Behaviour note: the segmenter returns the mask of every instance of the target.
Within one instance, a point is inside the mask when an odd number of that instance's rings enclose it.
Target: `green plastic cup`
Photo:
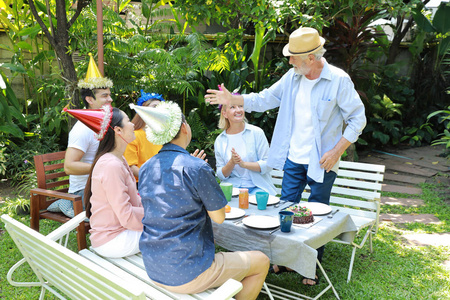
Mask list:
[[[231,183],[223,182],[219,184],[225,196],[227,201],[230,202],[232,197],[232,195],[233,185]]]

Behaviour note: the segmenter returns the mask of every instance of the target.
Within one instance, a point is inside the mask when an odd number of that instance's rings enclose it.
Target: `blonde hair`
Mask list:
[[[218,126],[219,129],[226,130],[230,127],[230,121],[226,118],[224,117],[223,112],[227,109],[227,105],[222,105],[220,112],[220,116]],[[245,110],[244,112],[244,123],[247,123],[248,121],[245,116]]]

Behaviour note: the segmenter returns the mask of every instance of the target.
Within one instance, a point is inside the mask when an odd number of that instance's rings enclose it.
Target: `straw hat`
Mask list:
[[[290,56],[305,55],[314,53],[320,50],[323,46],[325,42],[325,38],[321,37],[316,29],[307,27],[303,27],[296,30],[290,35],[289,39],[289,43],[284,46],[283,51],[283,56]]]
[[[95,136],[100,142],[103,139],[111,122],[112,116],[113,115],[112,106],[109,104],[105,104],[99,109],[70,109],[64,108],[64,111],[67,112],[80,121],[96,133]]]
[[[95,62],[91,53],[89,53],[90,59],[85,79],[81,79],[78,83],[78,87],[80,88],[87,89],[101,89],[112,88],[113,84],[113,83],[110,79],[103,77],[99,70],[97,65]]]
[[[145,129],[147,139],[152,143],[156,145],[163,145],[171,141],[177,134],[180,128],[182,122],[181,109],[176,103],[169,101],[161,102],[155,107],[139,106],[130,103],[130,108],[135,110],[146,124]]]

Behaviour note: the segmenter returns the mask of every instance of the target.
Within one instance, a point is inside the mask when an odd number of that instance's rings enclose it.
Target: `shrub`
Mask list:
[[[35,171],[33,161],[33,156],[39,154],[61,151],[61,147],[58,143],[59,137],[55,134],[50,134],[47,128],[38,126],[31,132],[26,134],[24,140],[17,140],[19,141],[10,140],[7,148],[3,153],[5,161],[5,175],[10,179],[13,185],[19,185],[29,183],[29,180],[33,178]]]

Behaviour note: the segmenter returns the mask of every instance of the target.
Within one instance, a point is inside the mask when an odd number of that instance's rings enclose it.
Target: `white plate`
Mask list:
[[[266,216],[256,215],[254,216],[250,216],[243,219],[243,224],[249,227],[259,229],[272,229],[277,227],[280,226],[279,218],[270,216]]]
[[[245,211],[242,209],[234,207],[231,207],[231,211],[230,212],[225,214],[225,219],[234,219],[239,218],[245,215]]]
[[[331,212],[331,210],[332,210],[330,206],[322,203],[314,202],[300,202],[298,205],[302,206],[300,207],[305,207],[311,210],[314,216],[315,215],[325,215]]]
[[[269,197],[267,205],[272,205],[276,204],[280,202],[280,199],[275,196],[269,195]],[[254,195],[250,195],[249,198],[249,203],[252,204],[257,205],[256,198],[256,196]]]
[[[239,189],[237,188],[233,188],[232,193],[232,197],[240,196],[239,195]]]

